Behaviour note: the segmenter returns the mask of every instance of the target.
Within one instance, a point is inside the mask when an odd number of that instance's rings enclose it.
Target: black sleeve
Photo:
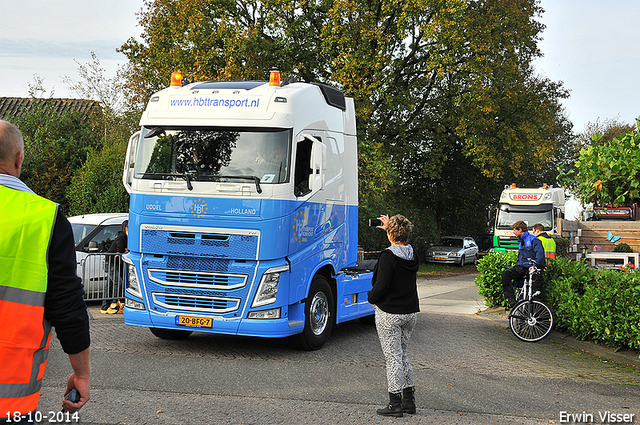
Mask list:
[[[48,254],[48,283],[45,301],[45,317],[56,330],[56,334],[66,354],[77,354],[90,346],[89,321],[85,303],[83,299],[84,290],[80,279],[76,274],[76,260],[72,229],[70,224],[59,208],[56,218]]]
[[[118,234],[112,243],[107,252],[112,253],[122,253],[126,252],[127,244],[127,235],[123,232],[119,230]]]
[[[374,270],[374,275],[372,281],[372,289],[368,294],[368,302],[372,304],[376,304],[383,299],[386,295],[392,282],[393,274],[393,269],[395,265],[394,255],[386,250],[384,250],[381,254]]]

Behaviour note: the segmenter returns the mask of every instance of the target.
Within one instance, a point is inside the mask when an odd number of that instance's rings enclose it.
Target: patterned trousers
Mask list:
[[[388,392],[395,394],[400,393],[405,388],[411,387],[415,386],[413,369],[408,357],[407,352],[408,344],[413,330],[417,321],[417,313],[405,314],[393,314],[384,312],[376,306],[375,309],[375,319],[376,327],[384,356],[386,360],[386,364],[388,387]]]

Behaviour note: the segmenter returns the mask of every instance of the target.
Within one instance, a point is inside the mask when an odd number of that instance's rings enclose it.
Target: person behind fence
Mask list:
[[[107,253],[118,253],[117,255],[105,257],[107,276],[108,274],[108,283],[104,288],[102,306],[100,312],[103,314],[114,314],[122,311],[124,304],[117,298],[124,286],[124,275],[126,267],[121,257],[121,253],[128,252],[127,246],[128,230],[128,219],[121,224],[121,229],[108,250]]]
[[[402,417],[404,413],[416,413],[414,373],[407,352],[410,337],[417,322],[417,314],[419,307],[416,279],[419,265],[412,248],[407,242],[413,226],[403,215],[395,215],[390,218],[386,215],[379,217],[383,224],[377,227],[386,231],[391,246],[382,252],[375,267],[372,282],[372,289],[368,294],[368,300],[375,308],[375,321],[377,331],[386,363],[389,403],[386,407],[377,410],[377,414],[385,416]]]
[[[552,237],[547,234],[544,230],[544,226],[540,223],[535,223],[532,228],[532,234],[541,240],[545,253],[547,260],[554,259],[556,258],[556,243]]]
[[[58,204],[37,195],[19,179],[24,155],[24,142],[20,131],[7,121],[0,120],[0,226],[2,230],[0,244],[0,423],[33,423],[33,415],[38,405],[51,337],[51,326],[55,327],[63,351],[67,354],[73,371],[64,385],[65,391],[60,394],[63,410],[76,413],[90,399],[90,344],[89,321],[83,297],[84,292],[80,278],[76,274],[75,246],[71,226]],[[74,389],[81,395],[78,402],[61,399]]]
[[[512,225],[514,235],[518,238],[519,244],[519,248],[516,266],[503,271],[501,278],[505,298],[509,303],[509,307],[513,308],[516,303],[513,280],[522,281],[527,275],[531,265],[529,259],[534,260],[539,270],[544,270],[546,263],[544,248],[541,241],[532,234],[528,232],[528,227],[524,221],[518,221]],[[543,282],[541,272],[533,276],[532,287],[532,292],[541,291]]]

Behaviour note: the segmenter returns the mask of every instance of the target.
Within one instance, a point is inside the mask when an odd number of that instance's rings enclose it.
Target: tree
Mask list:
[[[408,204],[425,199],[434,199],[445,190],[443,172],[445,164],[472,166],[497,196],[503,182],[546,173],[553,179],[556,169],[552,161],[568,126],[559,101],[568,95],[561,85],[533,74],[531,61],[540,54],[537,45],[543,26],[535,19],[543,13],[537,0],[400,0],[268,0],[264,1],[190,0],[176,2],[169,0],[147,0],[139,21],[144,30],[141,41],[131,39],[119,49],[129,60],[129,73],[132,77],[132,99],[137,102],[166,85],[171,71],[178,70],[197,79],[265,79],[270,69],[279,68],[285,78],[315,80],[336,86],[355,99],[358,125],[361,207],[368,215],[393,210],[399,195],[410,197]],[[463,224],[443,225],[451,210],[435,214],[441,229],[463,228]],[[429,203],[423,210],[425,224],[431,215]],[[484,205],[475,205],[471,210],[484,209]]]
[[[129,198],[122,184],[122,172],[123,156],[126,151],[128,138],[104,145],[100,150],[95,149],[91,150],[84,165],[74,173],[66,192],[69,208],[69,216],[94,213],[112,213],[128,211]]]
[[[97,137],[101,137],[101,143],[90,151],[86,161],[74,174],[66,189],[66,194],[70,207],[70,214],[75,215],[93,213],[120,212],[128,210],[129,197],[122,183],[122,169],[130,135],[135,131],[140,114],[127,103],[125,94],[127,91],[122,68],[115,77],[109,78],[105,76],[105,71],[96,55],[92,52],[92,61],[86,64],[77,63],[80,81],[74,81],[68,76],[63,79],[80,98],[95,100],[101,104],[103,112],[102,117],[96,124]]]
[[[587,148],[593,144],[604,144],[627,133],[635,131],[635,127],[631,124],[620,121],[618,117],[601,120],[599,117],[595,122],[588,122],[581,133],[577,135],[575,142],[575,157],[579,156],[579,150]],[[594,141],[593,135],[599,135]]]
[[[70,183],[74,172],[82,166],[90,149],[100,145],[99,137],[91,126],[91,119],[82,112],[76,111],[56,112],[45,102],[44,106],[35,106],[32,111],[26,111],[15,117],[9,118],[21,131],[25,142],[25,156],[21,175],[21,179],[36,193],[62,205],[65,212],[70,211],[70,204],[66,197],[66,190]]]
[[[608,204],[621,205],[640,201],[640,133],[636,130],[625,134],[603,143],[602,136],[597,134],[593,136],[591,145],[581,150],[573,168],[566,170],[561,176],[562,180],[580,200],[584,204],[593,203],[603,206]],[[640,127],[640,119],[637,123]]]

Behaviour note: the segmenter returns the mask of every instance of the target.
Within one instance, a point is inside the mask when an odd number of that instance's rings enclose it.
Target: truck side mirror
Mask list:
[[[123,182],[124,186],[128,193],[132,192],[131,191],[133,179],[133,175],[136,158],[140,136],[140,130],[130,137],[125,158],[125,161],[123,175]]]

